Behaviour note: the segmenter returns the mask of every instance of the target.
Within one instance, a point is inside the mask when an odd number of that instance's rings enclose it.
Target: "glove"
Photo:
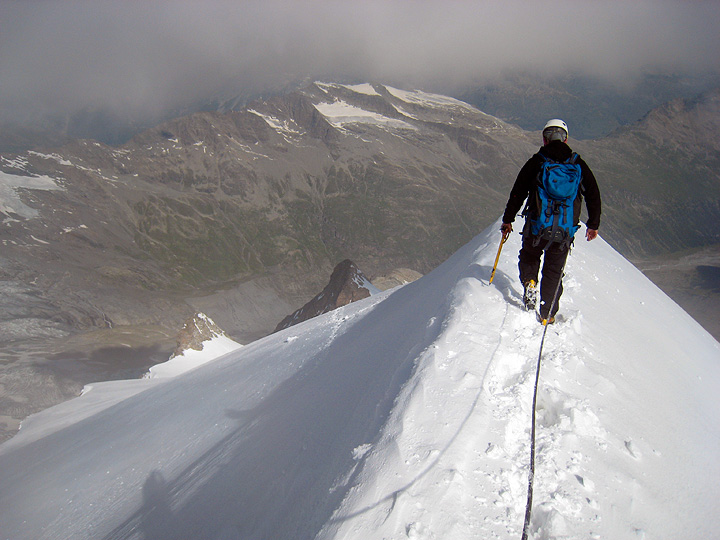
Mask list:
[[[503,234],[504,235],[509,235],[513,230],[512,224],[510,223],[503,223],[501,226],[500,230]]]

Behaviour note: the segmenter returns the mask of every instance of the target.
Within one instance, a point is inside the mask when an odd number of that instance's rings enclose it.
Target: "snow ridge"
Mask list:
[[[453,310],[438,339],[419,360],[414,384],[406,387],[379,443],[370,451],[356,489],[352,491],[318,538],[361,539],[370,529],[377,538],[392,537],[402,531],[412,539],[449,538],[504,538],[521,536],[529,467],[529,435],[535,367],[542,331],[533,314],[522,311],[521,293],[505,264],[496,291],[488,291],[483,281],[489,274],[494,252],[487,236],[471,275],[461,278],[454,293]],[[658,529],[656,488],[663,484],[663,449],[672,435],[661,428],[649,434],[643,413],[633,426],[608,411],[624,401],[623,389],[633,395],[637,389],[623,388],[614,381],[616,375],[588,345],[585,318],[575,304],[584,304],[580,280],[574,275],[588,264],[588,254],[570,259],[564,299],[565,317],[550,330],[543,357],[537,419],[538,428],[535,491],[531,538],[641,538],[665,534],[674,528],[676,537],[688,537],[682,523],[672,523],[665,514]],[[633,269],[629,284],[649,294],[643,305],[659,295],[639,272]],[[684,492],[685,504],[705,519],[713,512],[704,500],[697,508],[691,492]],[[707,348],[701,355],[707,361],[718,352],[717,342],[705,336]],[[601,260],[607,247],[599,243],[579,246],[578,251],[600,247]],[[671,497],[679,489],[671,483],[659,490]],[[516,239],[507,249],[511,253],[519,247]],[[719,408],[706,402],[716,417]],[[654,405],[644,405],[647,415]]]

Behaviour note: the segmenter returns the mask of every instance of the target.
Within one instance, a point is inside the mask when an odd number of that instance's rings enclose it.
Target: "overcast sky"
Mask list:
[[[103,0],[69,1],[0,0],[0,115],[30,110],[63,112],[85,107],[108,107],[118,114],[148,114],[236,88],[238,92],[258,92],[303,77],[341,77],[437,90],[448,89],[487,80],[503,70],[532,68],[548,72],[572,68],[619,81],[645,70],[691,73],[719,73],[720,69],[720,7],[719,1],[641,0],[465,1],[443,0],[330,1],[326,0],[192,0]]]

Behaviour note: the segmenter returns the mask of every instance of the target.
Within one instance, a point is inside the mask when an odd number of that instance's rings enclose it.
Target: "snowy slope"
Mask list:
[[[517,234],[506,244],[493,285],[487,283],[499,239],[497,224],[473,240],[433,272],[418,281],[350,305],[241,348],[178,376],[129,382],[128,398],[114,385],[114,399],[89,414],[84,405],[102,386],[63,406],[62,426],[51,428],[52,409],[32,419],[15,438],[0,447],[0,538],[63,539],[67,538],[340,539],[418,539],[519,538],[525,506],[532,387],[542,328],[522,309],[516,276]],[[713,538],[720,525],[715,506],[720,494],[720,344],[601,239],[591,242],[579,241],[569,260],[562,309],[564,320],[549,329],[545,344],[539,401],[535,497],[531,538]]]

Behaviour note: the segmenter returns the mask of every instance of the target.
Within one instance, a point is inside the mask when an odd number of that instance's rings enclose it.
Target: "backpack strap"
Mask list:
[[[537,186],[542,170],[542,164],[549,160],[549,159],[540,152],[537,152],[533,157],[539,158],[539,165],[540,169],[536,175],[532,188],[529,194],[524,208],[521,213],[521,216],[527,219],[531,212],[533,205],[537,208],[539,205],[537,190]],[[529,227],[523,228],[526,229],[529,235]],[[525,230],[523,232],[523,237],[525,234]]]

